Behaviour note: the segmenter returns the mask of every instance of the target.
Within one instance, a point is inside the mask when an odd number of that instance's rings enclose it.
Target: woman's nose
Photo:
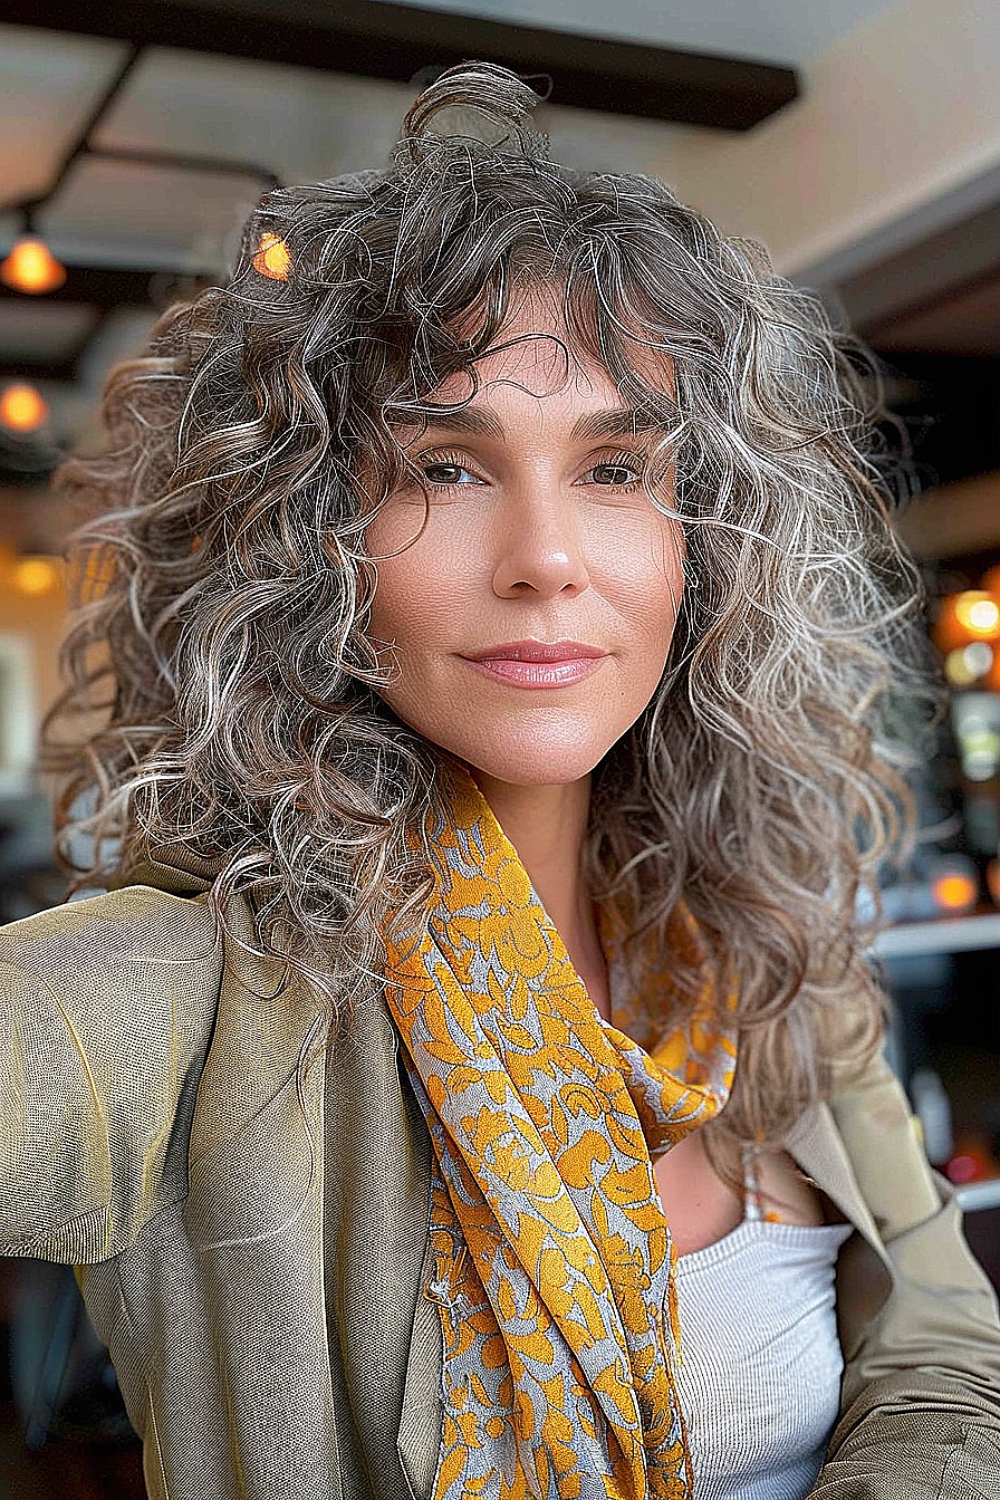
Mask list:
[[[552,597],[567,591],[573,596],[584,591],[590,584],[575,505],[567,498],[542,494],[526,498],[520,503],[505,508],[498,545],[498,560],[493,579],[494,592],[502,598],[534,593],[543,597]]]

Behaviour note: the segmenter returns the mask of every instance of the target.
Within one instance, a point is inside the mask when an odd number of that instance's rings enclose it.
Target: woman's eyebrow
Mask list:
[[[662,428],[665,424],[650,413],[627,407],[610,408],[585,415],[575,423],[570,438],[579,439],[610,437],[627,437],[655,431]]]
[[[578,418],[571,431],[570,438],[574,441],[594,438],[631,436],[655,430],[665,425],[650,414],[629,407],[615,407],[588,413]],[[465,407],[434,417],[428,417],[428,428],[488,437],[502,441],[506,436],[506,431],[498,416],[487,407]]]

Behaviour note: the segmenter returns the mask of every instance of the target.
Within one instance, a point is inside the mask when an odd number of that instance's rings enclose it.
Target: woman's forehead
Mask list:
[[[485,391],[492,400],[503,400],[506,390],[521,390],[538,398],[562,393],[584,397],[593,392],[601,392],[606,398],[615,396],[616,387],[608,371],[562,330],[527,319],[501,331],[495,345],[471,361],[479,391],[472,404],[476,404]],[[433,402],[445,404],[464,401],[473,387],[468,373],[458,370],[443,381],[432,398]]]
[[[512,380],[537,396],[572,389],[577,395],[600,395],[601,404],[613,404],[619,386],[607,368],[583,342],[575,328],[567,322],[560,292],[548,287],[524,291],[508,312],[491,345],[469,361],[480,389]],[[657,390],[673,396],[675,387],[673,358],[663,349],[650,348],[646,342],[629,341],[629,363],[643,380]],[[468,400],[473,387],[468,371],[459,370],[445,379],[430,398],[434,404],[448,404]],[[481,309],[472,307],[450,326],[461,337],[472,338],[479,324]]]

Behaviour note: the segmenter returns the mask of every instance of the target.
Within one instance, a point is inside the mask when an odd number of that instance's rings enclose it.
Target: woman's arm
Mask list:
[[[845,1371],[843,1411],[812,1496],[828,1500],[966,1500],[970,1496],[993,1500],[1000,1489],[1000,1329],[991,1292],[964,1244],[957,1205],[949,1193],[936,1213],[888,1244],[896,1279],[890,1297]]]
[[[156,1211],[186,1191],[186,1132],[175,1129],[181,1100],[192,1102],[208,1043],[218,993],[219,971],[211,919],[204,907],[148,888],[135,887],[68,905],[7,926],[0,934],[0,1252],[76,1264],[94,1263],[120,1253]]]
[[[812,1496],[822,1500],[992,1500],[1000,1493],[1000,1326],[995,1295],[962,1236],[960,1213],[949,1183],[930,1171],[913,1131],[905,1093],[880,1059],[856,1086],[832,1106],[853,1170],[883,1239],[894,1279],[891,1293],[847,1357],[840,1418]]]

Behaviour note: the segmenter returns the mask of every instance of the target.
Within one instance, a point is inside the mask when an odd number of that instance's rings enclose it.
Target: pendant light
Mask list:
[[[67,270],[56,258],[42,239],[37,236],[26,213],[23,231],[7,256],[0,264],[0,281],[14,290],[31,295],[39,295],[57,290],[66,280]]]
[[[18,382],[7,385],[0,395],[0,425],[10,431],[21,434],[34,433],[45,424],[49,416],[47,403],[35,387],[25,382]]]

